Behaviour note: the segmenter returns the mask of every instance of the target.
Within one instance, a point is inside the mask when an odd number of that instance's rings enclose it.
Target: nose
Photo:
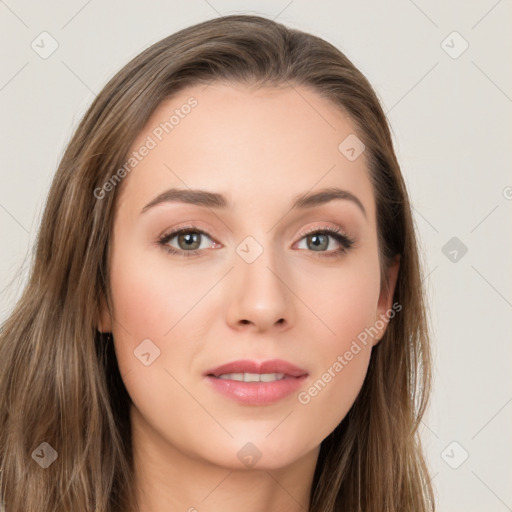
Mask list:
[[[255,261],[249,263],[238,257],[231,275],[231,279],[228,292],[230,300],[227,316],[227,320],[230,326],[235,329],[251,329],[257,332],[262,332],[273,328],[281,330],[289,328],[294,322],[294,311],[293,296],[287,284],[287,273],[278,266],[270,250],[265,249]]]

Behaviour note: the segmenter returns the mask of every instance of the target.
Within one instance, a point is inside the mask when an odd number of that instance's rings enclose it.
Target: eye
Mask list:
[[[327,257],[340,256],[348,251],[356,241],[347,235],[341,232],[341,228],[333,228],[328,226],[318,229],[318,228],[305,234],[301,240],[305,240],[306,249],[313,247],[312,251],[318,253],[314,256]],[[330,251],[326,251],[330,245],[329,237],[333,239],[339,244],[338,248]]]
[[[187,257],[199,254],[201,250],[208,248],[208,244],[203,245],[201,238],[205,237],[211,240],[211,238],[203,231],[192,226],[188,226],[174,230],[165,234],[158,240],[158,244],[172,254],[176,254]],[[176,238],[177,247],[170,245],[170,242]]]

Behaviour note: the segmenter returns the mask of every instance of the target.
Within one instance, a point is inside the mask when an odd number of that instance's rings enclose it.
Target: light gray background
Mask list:
[[[144,48],[181,28],[220,15],[237,12],[256,13],[321,36],[340,48],[370,80],[381,98],[393,130],[400,163],[409,188],[424,260],[434,338],[435,380],[431,407],[421,430],[441,511],[512,511],[512,432],[511,265],[511,233],[510,216],[512,207],[511,144],[512,80],[511,33],[512,8],[510,0],[433,2],[405,0],[351,2],[288,0],[238,2],[230,0],[156,1],[150,2],[85,0],[32,2],[10,0],[0,3],[0,106],[1,110],[0,157],[0,321],[8,315],[25,279],[37,228],[48,189],[67,140],[91,101],[111,76]],[[31,48],[32,41],[42,46],[40,35],[45,30],[58,42],[58,49],[45,60]],[[443,247],[455,236],[459,245]],[[465,41],[470,45],[460,56]],[[460,242],[468,248],[463,256]]]

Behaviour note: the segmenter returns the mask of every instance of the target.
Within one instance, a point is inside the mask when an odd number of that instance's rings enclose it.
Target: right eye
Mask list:
[[[208,244],[203,247],[201,238],[204,237],[211,239],[207,233],[193,226],[188,226],[188,227],[176,229],[163,235],[158,241],[159,244],[170,253],[187,257],[196,255],[201,251],[208,248]],[[175,237],[177,241],[178,247],[169,244]]]

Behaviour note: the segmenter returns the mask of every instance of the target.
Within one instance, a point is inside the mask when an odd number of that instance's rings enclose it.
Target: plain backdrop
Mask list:
[[[222,15],[238,12],[258,14],[318,35],[341,49],[368,78],[379,95],[391,125],[399,160],[408,186],[421,245],[433,332],[435,390],[421,433],[428,456],[440,511],[512,511],[512,363],[511,332],[512,288],[511,283],[512,133],[512,5],[508,0],[451,1],[317,1],[293,0],[255,1],[209,0],[137,2],[133,0],[83,0],[34,2],[9,0],[0,2],[0,174],[0,320],[6,319],[26,279],[28,266],[44,202],[64,147],[82,115],[109,78],[144,48],[181,28]]]

